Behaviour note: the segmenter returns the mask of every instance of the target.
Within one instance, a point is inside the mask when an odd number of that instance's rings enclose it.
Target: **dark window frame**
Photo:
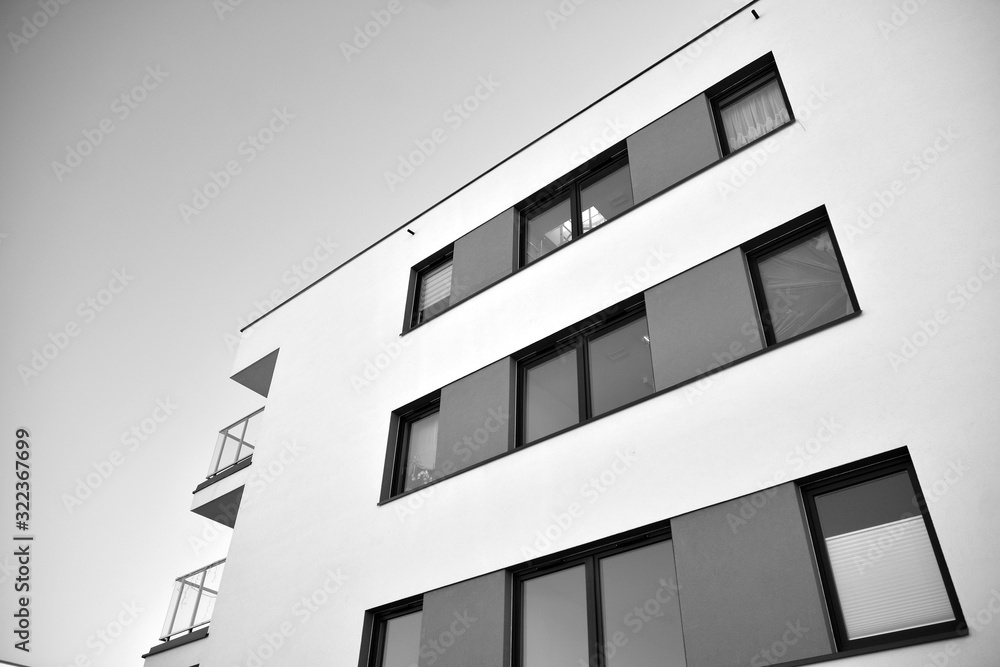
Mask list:
[[[764,334],[765,348],[789,342],[824,327],[862,312],[838,241],[831,222],[824,206],[820,206],[746,243],[741,246],[747,271],[749,275],[759,322]],[[830,322],[802,332],[780,342],[776,340],[767,300],[767,296],[761,279],[757,262],[762,256],[771,254],[795,243],[803,238],[825,230],[830,238],[853,310],[853,312]]]
[[[515,449],[530,445],[554,436],[626,407],[647,397],[640,398],[595,416],[592,409],[589,355],[588,343],[590,339],[606,334],[646,316],[643,292],[623,302],[608,314],[602,313],[538,342],[514,356],[516,364],[515,419]],[[526,441],[526,387],[527,371],[570,351],[576,351],[577,386],[579,418],[576,423],[531,441]]]
[[[626,141],[622,140],[577,168],[515,205],[517,229],[515,236],[517,248],[517,259],[515,272],[537,262],[586,235],[582,228],[581,191],[624,166],[629,166],[628,154]],[[529,261],[526,253],[528,215],[538,212],[543,212],[562,201],[568,195],[570,200],[572,236],[570,240],[536,259]],[[617,215],[605,219],[601,227],[631,210],[635,205],[633,193],[633,205]]]
[[[585,566],[588,636],[588,665],[605,665],[604,652],[606,645],[603,624],[603,603],[600,597],[600,570],[599,563],[602,559],[665,541],[673,541],[668,519],[647,526],[524,563],[509,570],[513,580],[511,602],[511,667],[521,667],[523,607],[522,584],[527,581],[581,565]]]
[[[449,261],[454,262],[454,244],[450,244],[411,268],[406,304],[407,308],[403,326],[403,334],[436,318],[453,307],[456,303],[450,303],[439,311],[419,321],[420,314],[419,310],[420,290],[422,280],[425,275]],[[453,289],[451,295],[455,294]]]
[[[800,491],[819,577],[833,634],[836,652],[862,652],[927,642],[967,635],[968,630],[962,609],[912,461],[904,448],[821,473],[800,483]],[[851,487],[900,472],[906,472],[918,502],[914,509],[920,512],[956,620],[851,640],[847,637],[846,626],[836,590],[831,563],[820,528],[818,511],[814,500],[819,495]]]
[[[418,489],[425,485],[404,492],[407,459],[409,446],[409,426],[413,422],[440,411],[440,390],[436,390],[394,411],[390,418],[389,441],[383,476],[383,484],[381,500],[384,501]]]
[[[719,151],[722,158],[740,151],[768,137],[780,127],[793,124],[796,119],[785,88],[772,53],[768,53],[742,68],[706,91],[706,96],[709,101]],[[731,149],[728,145],[721,113],[722,108],[760,88],[771,81],[777,81],[789,118],[788,122],[738,148]]]
[[[384,656],[387,622],[393,619],[412,613],[423,610],[423,596],[419,595],[375,608],[366,612],[362,634],[362,643],[359,667],[382,667]]]

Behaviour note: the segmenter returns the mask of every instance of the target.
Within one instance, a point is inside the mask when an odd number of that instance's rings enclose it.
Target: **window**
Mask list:
[[[445,253],[440,253],[434,258],[425,262],[423,266],[415,269],[416,277],[416,284],[413,299],[412,313],[408,323],[407,329],[414,327],[431,319],[445,310],[451,305],[453,256],[452,251],[449,247]]]
[[[366,622],[369,641],[365,641],[363,647],[367,654],[367,660],[362,660],[362,664],[368,667],[411,667],[417,664],[420,650],[420,634],[422,617],[421,600],[417,599],[369,613]]]
[[[736,73],[711,91],[712,107],[723,155],[727,155],[792,121],[790,107],[772,56],[769,54]]]
[[[394,467],[396,472],[394,494],[402,493],[424,485],[443,475],[444,471],[438,470],[439,393],[434,394],[406,407],[398,416],[396,431],[396,450],[398,458]]]
[[[897,456],[889,460],[840,473],[804,487],[803,491],[839,650],[868,647],[902,640],[935,637],[943,633],[956,634],[965,624],[912,464],[906,456]]]
[[[672,546],[672,542],[661,535],[625,546],[617,542],[602,550],[585,549],[587,556],[560,556],[558,564],[516,573],[515,626],[516,643],[514,664],[518,667],[549,667],[553,665],[587,665],[591,667],[644,667],[648,665],[684,667],[685,659]]]
[[[860,310],[829,221],[821,207],[769,233],[764,241],[756,240],[748,244],[747,258],[768,345],[779,343],[854,313]]]
[[[522,357],[519,364],[521,395],[520,425],[521,443],[527,444],[650,395],[655,391],[648,331],[645,315],[637,301],[624,315],[610,322],[599,322],[584,326],[560,337],[554,342]]]
[[[521,211],[522,267],[565,244],[579,237],[632,207],[633,203],[630,173],[624,144],[619,144],[575,172],[537,194],[517,208]]]

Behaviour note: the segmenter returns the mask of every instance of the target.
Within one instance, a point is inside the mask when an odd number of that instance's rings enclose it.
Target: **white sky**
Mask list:
[[[263,405],[263,399],[230,380],[234,351],[226,341],[266,299],[290,297],[302,284],[294,271],[324,243],[338,246],[305,280],[314,280],[684,43],[744,1],[562,0],[574,12],[557,23],[560,0],[399,0],[401,10],[349,63],[340,46],[389,2],[378,0],[343,2],[246,0],[221,16],[211,0],[41,2],[59,11],[43,21],[39,0],[3,0],[0,11],[0,311],[3,324],[0,336],[0,469],[0,540],[14,550],[14,431],[21,425],[31,430],[32,653],[13,649],[14,581],[0,566],[0,658],[35,666],[70,665],[81,656],[95,664],[137,666],[159,635],[174,578],[225,556],[230,532],[189,512],[192,490],[204,478],[218,430]],[[391,191],[382,175],[436,127],[448,128],[447,139],[412,176]],[[226,188],[187,224],[178,209],[232,159],[240,166]],[[500,85],[460,127],[450,128],[441,116],[489,76]],[[121,435],[153,415],[159,399],[178,407],[134,450],[123,444]],[[276,109],[292,117],[251,162],[240,143],[269,124]],[[111,466],[113,473],[71,512],[63,502],[91,472]],[[39,374],[23,379],[20,372],[51,339],[66,344]],[[67,163],[66,145],[89,141],[97,145],[70,170],[54,171],[53,162]],[[95,633],[115,628],[119,615],[131,622],[108,647]],[[120,293],[104,292],[117,270],[130,277]],[[145,82],[132,108],[117,100]],[[98,313],[85,300],[113,297]],[[133,622],[121,609],[134,604],[140,611]],[[107,462],[117,449],[119,467]],[[60,340],[67,326],[77,335]]]

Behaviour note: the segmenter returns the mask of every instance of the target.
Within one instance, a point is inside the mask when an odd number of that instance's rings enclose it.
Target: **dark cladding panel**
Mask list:
[[[456,241],[454,245],[454,260],[452,272],[452,305],[470,296],[510,274],[514,268],[514,254],[513,250],[515,227],[515,210],[511,208],[478,227]]]
[[[645,298],[656,389],[662,390],[761,349],[762,345],[754,303],[740,249],[733,249],[646,291]]]
[[[634,200],[637,204],[717,161],[720,157],[713,127],[709,105],[705,95],[699,95],[629,136],[627,142]]]
[[[717,667],[721,665],[768,665],[830,654],[833,648],[796,485],[787,483],[762,492],[686,514],[671,521],[683,629],[688,667]]]
[[[424,594],[419,667],[504,667],[506,661],[505,650],[508,590],[507,572],[499,571]]]
[[[509,419],[512,384],[512,362],[508,357],[456,381],[442,389],[438,441],[437,469],[446,473],[457,471],[506,452],[508,448],[510,429]]]

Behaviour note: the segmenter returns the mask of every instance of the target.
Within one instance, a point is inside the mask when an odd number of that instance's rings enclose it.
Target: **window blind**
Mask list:
[[[854,639],[948,621],[955,619],[923,518],[916,516],[827,538],[826,543],[837,591],[849,638]]]
[[[443,306],[448,303],[439,303],[449,298],[451,291],[452,263],[450,259],[448,262],[428,271],[421,277],[418,307],[419,312],[423,313],[428,309],[436,304]]]

